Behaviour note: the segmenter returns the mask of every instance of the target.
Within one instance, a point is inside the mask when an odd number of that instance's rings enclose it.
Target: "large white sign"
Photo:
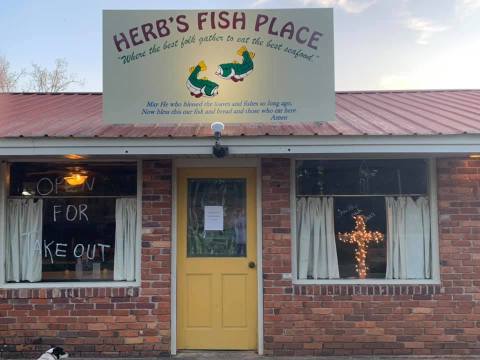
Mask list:
[[[335,119],[333,26],[333,10],[309,8],[281,10],[204,10],[146,11],[106,10],[103,14],[103,86],[104,120],[110,123],[118,123],[239,122],[328,121]]]

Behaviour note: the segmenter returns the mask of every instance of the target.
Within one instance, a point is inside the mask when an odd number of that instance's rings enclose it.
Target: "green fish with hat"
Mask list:
[[[191,95],[197,98],[204,96],[211,97],[218,95],[219,84],[209,80],[207,77],[199,78],[199,73],[202,71],[206,71],[207,69],[206,63],[202,60],[195,66],[189,68],[190,74],[187,80],[186,85],[189,90]]]
[[[246,77],[252,73],[254,66],[253,59],[255,55],[254,53],[247,50],[246,46],[242,46],[241,48],[237,50],[237,54],[243,58],[241,63],[234,61],[230,63],[220,64],[217,69],[216,74],[222,78],[226,79],[230,79],[235,82],[242,81]]]

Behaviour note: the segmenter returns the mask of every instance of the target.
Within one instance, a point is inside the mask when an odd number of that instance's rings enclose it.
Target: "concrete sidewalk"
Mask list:
[[[278,357],[260,356],[252,352],[226,351],[195,352],[186,351],[181,353],[171,358],[176,359],[221,360],[253,360],[260,359],[267,360],[271,359],[280,360],[286,360],[290,359],[299,360],[312,360],[316,359],[321,360],[396,360],[406,360],[410,359],[415,360],[432,360],[436,359],[455,360],[472,360],[476,359],[480,360],[480,356],[332,356],[310,357],[296,357],[284,356]]]
[[[460,360],[480,360],[480,355],[458,356],[449,355],[441,356],[436,355],[428,356],[384,356],[322,356],[299,356],[295,357],[291,356],[260,356],[253,352],[233,351],[209,351],[205,352],[189,351],[183,351],[174,356],[169,356],[154,358],[100,358],[106,360],[143,360],[166,359],[209,360],[291,360],[377,360]],[[99,360],[99,358],[79,358],[72,356],[70,360]],[[15,359],[18,360],[24,360],[22,359]]]

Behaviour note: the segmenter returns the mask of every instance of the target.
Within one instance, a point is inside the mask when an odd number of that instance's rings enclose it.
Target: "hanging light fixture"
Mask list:
[[[68,155],[64,155],[64,157],[70,160],[84,160],[85,158],[86,157],[81,155],[75,154],[66,154]]]
[[[73,186],[80,186],[84,184],[88,177],[87,175],[84,175],[80,173],[73,173],[69,176],[64,177],[64,179],[67,183],[68,185]]]

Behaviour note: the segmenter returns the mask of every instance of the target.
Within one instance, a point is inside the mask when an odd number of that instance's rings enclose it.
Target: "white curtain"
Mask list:
[[[114,280],[121,280],[134,281],[135,279],[136,238],[137,232],[137,206],[136,199],[126,198],[120,198],[116,200],[116,210],[115,214],[116,224],[115,239],[114,262]]]
[[[42,277],[42,237],[43,215],[43,201],[31,199],[10,199],[7,204],[6,227],[6,281],[18,282],[23,281],[36,282],[40,281]]]
[[[299,252],[298,257],[298,273],[299,279],[305,279],[309,278],[318,279],[334,279],[339,278],[339,274],[338,263],[335,240],[334,223],[334,213],[333,198],[311,197],[303,197],[297,200],[297,223],[298,245]]]
[[[415,200],[411,197],[386,197],[387,229],[387,262],[386,279],[427,279],[431,278],[431,245],[430,222],[430,212],[428,199],[424,197],[420,197]]]

